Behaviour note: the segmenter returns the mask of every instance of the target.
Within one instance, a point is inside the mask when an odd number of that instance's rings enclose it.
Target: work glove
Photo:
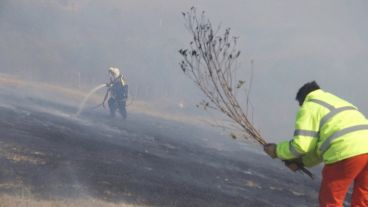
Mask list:
[[[304,165],[301,158],[296,158],[298,159],[286,160],[283,161],[286,167],[287,166],[291,171],[295,172],[305,167],[304,166]]]
[[[265,144],[264,146],[264,150],[270,157],[274,159],[275,158],[277,158],[276,149],[277,145],[273,143],[268,143],[270,144]]]

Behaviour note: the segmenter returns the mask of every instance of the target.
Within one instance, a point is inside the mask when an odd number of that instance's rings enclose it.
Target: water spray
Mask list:
[[[86,103],[90,97],[91,96],[99,90],[107,86],[107,84],[103,84],[99,85],[94,88],[86,95],[81,103],[78,108],[78,112],[77,110],[76,115],[78,117],[80,115],[84,108]]]

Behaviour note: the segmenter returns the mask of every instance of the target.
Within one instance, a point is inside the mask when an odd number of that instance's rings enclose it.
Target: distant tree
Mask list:
[[[239,130],[244,139],[256,141],[262,145],[268,144],[263,138],[250,119],[252,110],[247,110],[251,108],[250,95],[252,79],[251,74],[247,85],[245,80],[238,79],[236,74],[238,67],[237,61],[241,53],[236,47],[238,38],[230,35],[230,28],[225,29],[224,33],[220,33],[220,26],[215,31],[210,21],[206,16],[204,10],[199,16],[194,6],[188,11],[182,13],[185,21],[185,27],[192,36],[192,41],[190,41],[189,48],[178,50],[182,58],[180,64],[181,70],[196,84],[206,97],[199,105],[205,109],[212,109],[220,112],[230,119],[230,123],[224,123],[223,127],[235,131]],[[244,104],[244,111],[239,102],[241,98],[246,100]],[[232,132],[231,137],[236,139],[237,133]],[[304,168],[302,168],[303,172],[312,175]]]

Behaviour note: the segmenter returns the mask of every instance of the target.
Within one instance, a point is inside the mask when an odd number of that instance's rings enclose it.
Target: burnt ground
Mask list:
[[[90,197],[120,203],[145,204],[151,206],[212,206],[279,206],[306,207],[317,206],[317,196],[320,178],[312,180],[302,174],[289,172],[280,162],[272,160],[263,154],[260,147],[233,140],[209,128],[165,120],[136,113],[129,113],[128,119],[124,121],[118,118],[110,119],[107,112],[101,110],[87,111],[78,118],[73,116],[76,107],[32,95],[23,94],[15,96],[12,92],[0,90],[0,192],[6,194],[28,193],[40,199],[52,199]]]

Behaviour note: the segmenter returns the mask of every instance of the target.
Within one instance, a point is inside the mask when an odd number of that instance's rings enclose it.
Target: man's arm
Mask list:
[[[303,165],[308,168],[313,167],[319,164],[323,161],[321,157],[317,155],[315,150],[314,150],[310,152],[301,158],[302,160]]]
[[[102,104],[102,105],[105,109],[105,101],[107,100],[110,88],[108,88],[105,94]]]
[[[277,157],[283,160],[288,160],[302,157],[310,152],[314,151],[316,145],[318,140],[319,134],[319,123],[318,116],[314,113],[316,113],[314,109],[309,107],[307,108],[303,106],[298,112],[295,127],[294,136],[292,140],[288,141],[283,141],[277,144],[276,151]]]

